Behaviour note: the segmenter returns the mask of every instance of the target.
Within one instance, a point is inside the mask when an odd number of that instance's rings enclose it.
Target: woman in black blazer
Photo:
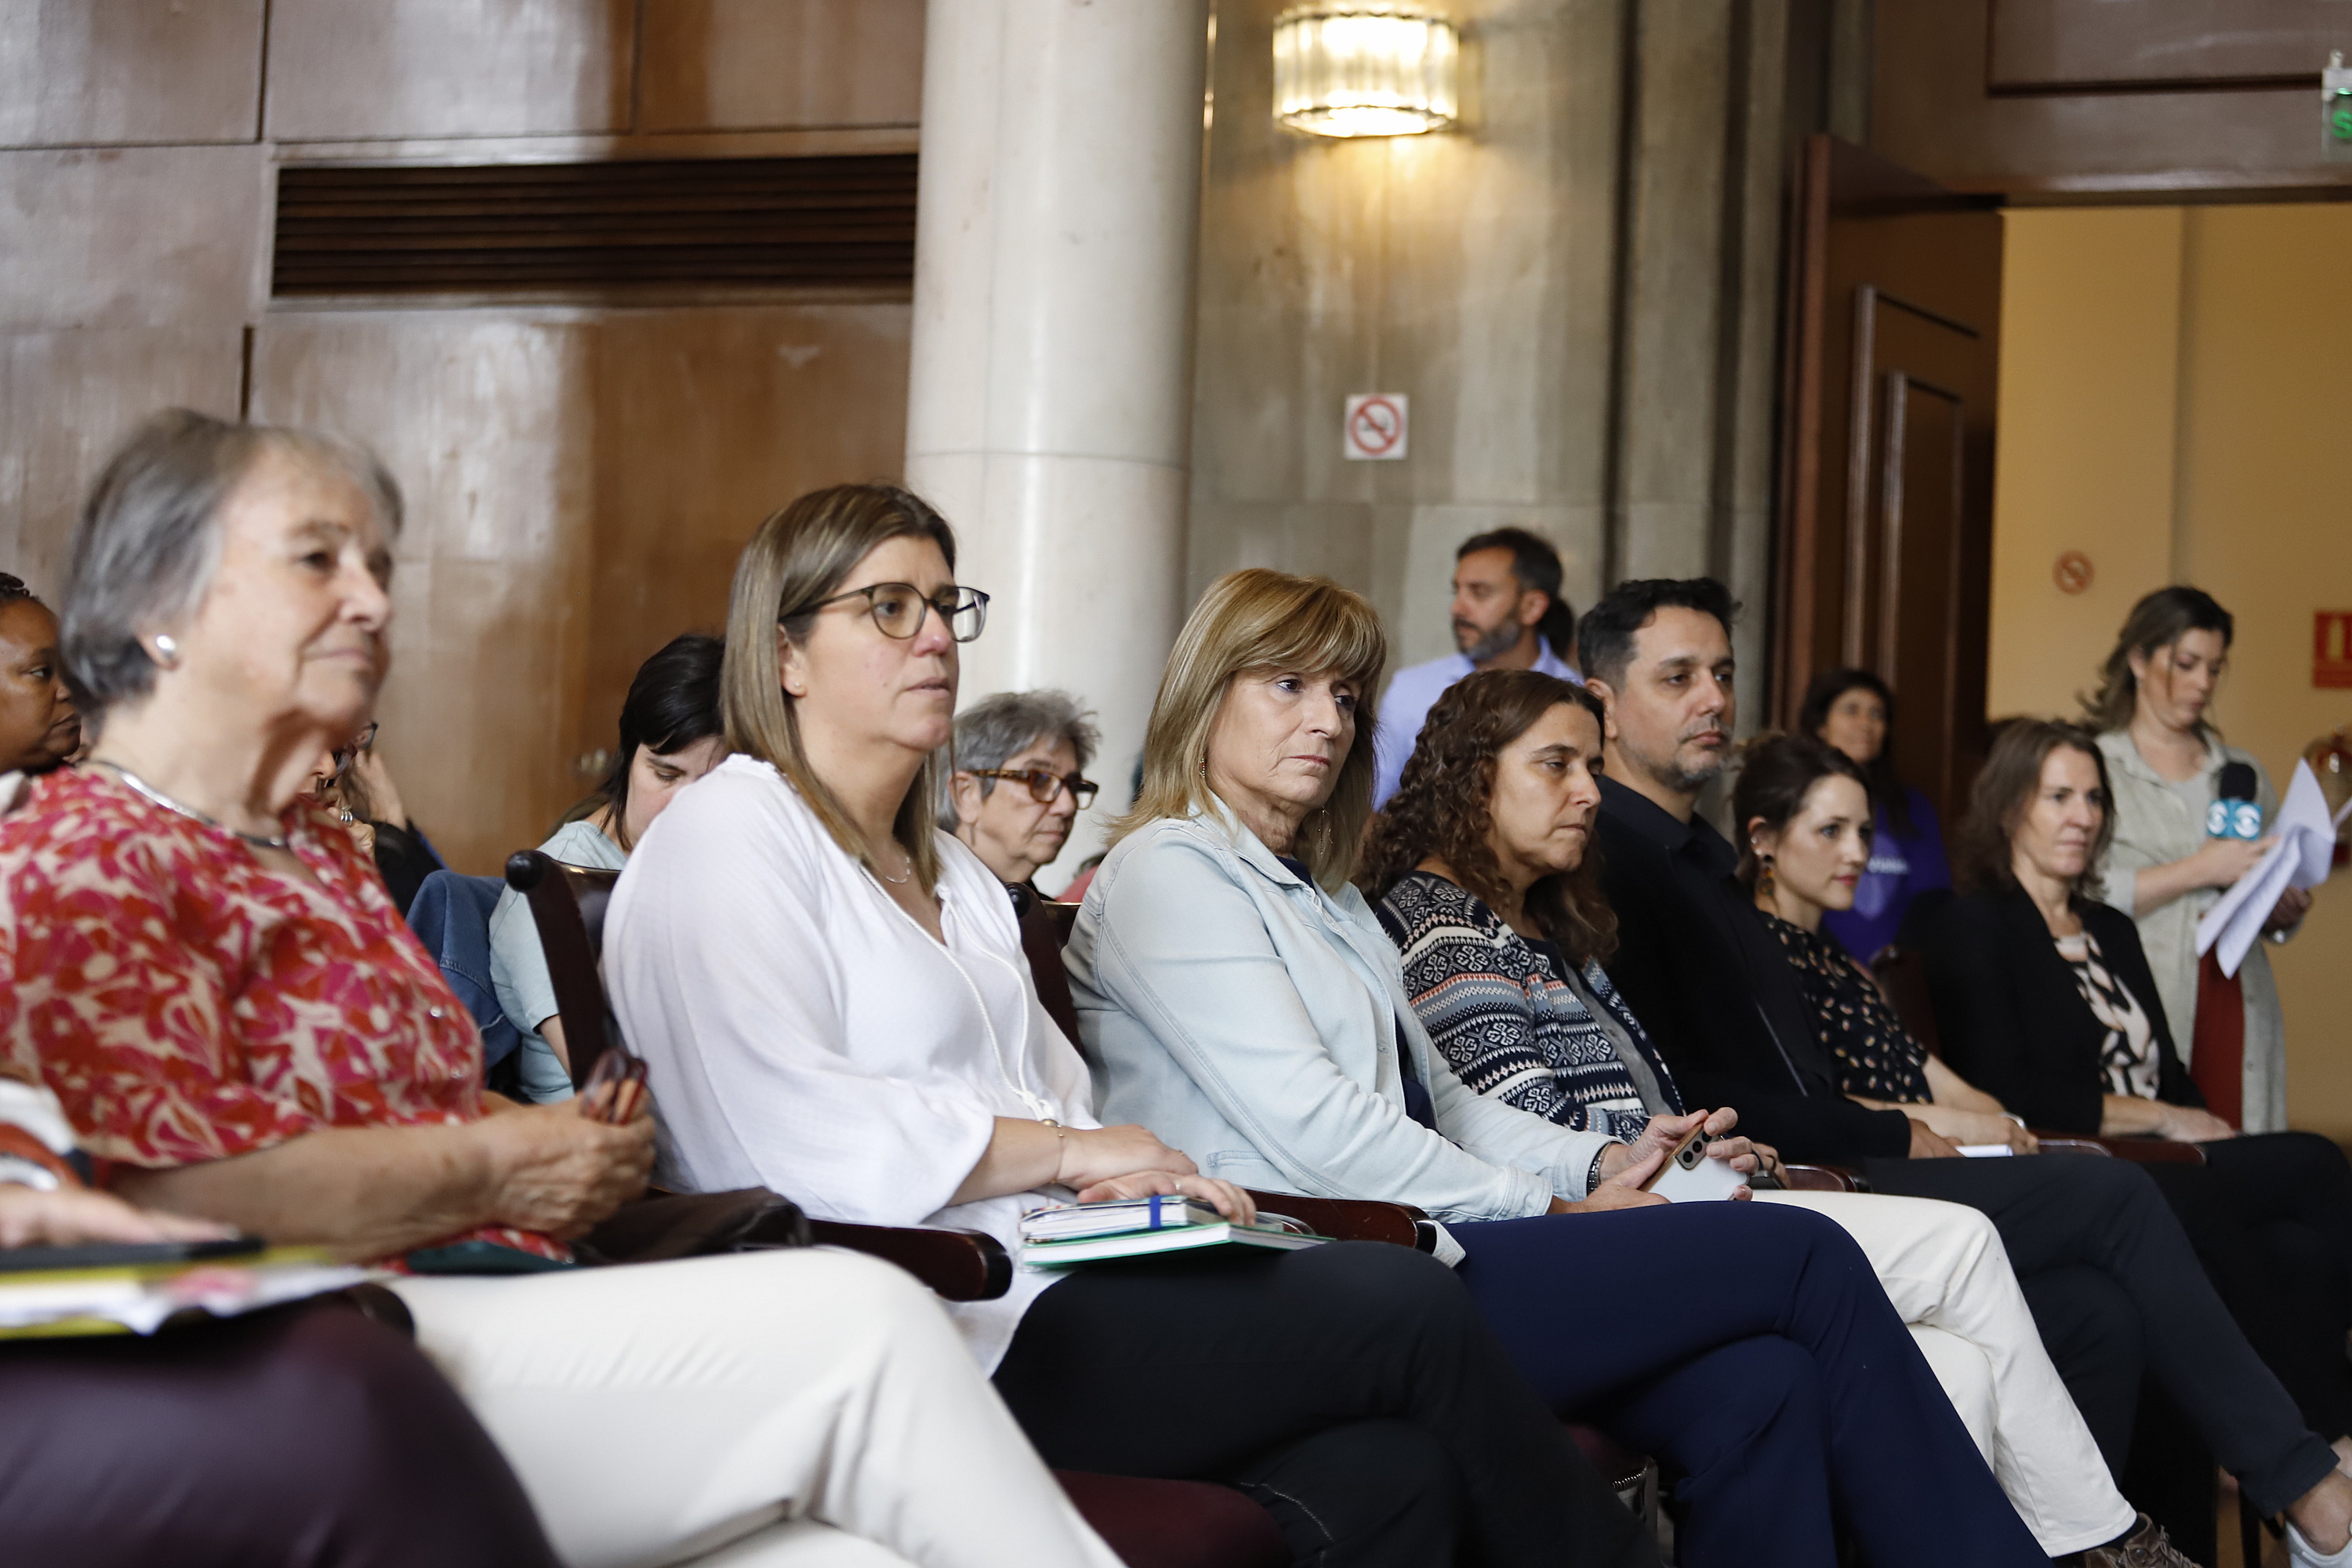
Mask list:
[[[1923,948],[1943,1058],[1955,1070],[2039,1130],[2084,1135],[2146,1135],[2199,1142],[2232,1136],[2227,1126],[2204,1114],[2204,1100],[2179,1059],[2131,917],[2095,900],[2074,897],[2070,907],[2113,976],[2140,1004],[2154,1046],[2155,1092],[2142,1118],[2109,1109],[2103,1054],[2111,1031],[2094,1013],[2033,898],[2013,880],[2005,889],[1989,886],[1926,905],[1906,923],[1905,945]],[[2173,1110],[2195,1110],[2199,1117],[2167,1115]],[[2117,1126],[2134,1119],[2153,1124]]]
[[[2133,920],[2083,891],[2112,830],[2104,759],[2089,734],[2066,723],[2021,721],[2004,730],[1979,778],[1960,836],[1962,878],[1971,891],[1913,911],[1905,943],[1923,949],[1943,1056],[1954,1069],[2034,1126],[2054,1131],[2158,1138],[2200,1145],[2204,1164],[2143,1164],[2176,1212],[2215,1285],[2255,1347],[2299,1404],[2306,1422],[2352,1464],[2352,1168],[2336,1144],[2307,1132],[2243,1137],[2209,1112],[2180,1061]]]

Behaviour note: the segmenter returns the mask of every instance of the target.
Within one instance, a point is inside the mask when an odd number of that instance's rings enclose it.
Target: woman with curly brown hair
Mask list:
[[[1476,673],[1451,689],[1432,710],[1399,789],[1372,829],[1359,881],[1401,954],[1415,1011],[1454,1071],[1472,1088],[1569,1127],[1591,1126],[1630,1138],[1654,1114],[1679,1114],[1684,1105],[1671,1072],[1601,966],[1615,948],[1615,919],[1601,892],[1598,850],[1589,841],[1598,803],[1602,722],[1599,700],[1581,688],[1534,672]],[[2036,1540],[2054,1557],[2147,1532],[2116,1488],[2097,1447],[2050,1360],[1992,1222],[1973,1209],[1932,1200],[1862,1194],[1759,1193],[1766,1202],[1811,1209],[1840,1225],[1856,1240]]]

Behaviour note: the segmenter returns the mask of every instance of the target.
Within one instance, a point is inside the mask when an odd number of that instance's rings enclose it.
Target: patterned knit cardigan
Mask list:
[[[1449,879],[1418,870],[1402,878],[1374,907],[1384,929],[1401,951],[1407,991],[1424,1026],[1456,1074],[1473,1089],[1571,1129],[1594,1131],[1627,1140],[1636,1137],[1651,1115],[1612,1043],[1578,993],[1555,973],[1551,960],[1504,923],[1483,901]],[[1683,1110],[1670,1074],[1598,963],[1590,963],[1581,974],[1586,988],[1642,1051],[1675,1114]]]

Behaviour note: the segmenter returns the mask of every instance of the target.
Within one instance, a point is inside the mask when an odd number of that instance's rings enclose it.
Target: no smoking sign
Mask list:
[[[1343,433],[1344,458],[1352,460],[1391,460],[1405,458],[1407,447],[1408,400],[1402,394],[1352,395],[1347,398]]]

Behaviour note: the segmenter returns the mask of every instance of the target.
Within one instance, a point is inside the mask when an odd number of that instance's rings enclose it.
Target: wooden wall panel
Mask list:
[[[1998,90],[2053,90],[2072,88],[2289,79],[2314,81],[2330,47],[2352,50],[2352,9],[2338,0],[1990,0],[1990,83]]]
[[[586,632],[579,608],[588,585],[588,458],[594,429],[583,387],[587,329],[568,319],[452,311],[272,317],[258,329],[254,353],[252,412],[255,419],[339,429],[375,446],[404,489],[408,510],[394,584],[394,672],[380,710],[383,748],[414,814],[455,865],[486,874],[556,810]]]
[[[589,381],[598,437],[593,448],[593,586],[583,608],[590,628],[582,730],[573,742],[574,754],[612,745],[621,700],[641,660],[681,631],[723,631],[729,586],[739,551],[764,516],[807,490],[832,484],[898,477],[903,462],[911,308],[904,304],[751,306],[612,312],[595,332]]]
[[[638,131],[653,132],[914,124],[919,119],[925,0],[644,0]]]
[[[583,754],[611,745],[621,697],[642,658],[681,630],[719,628],[736,552],[766,511],[816,485],[894,474],[902,452],[909,307],[756,306],[642,310],[364,311],[274,315],[258,329],[254,357],[254,417],[339,428],[376,445],[408,494],[395,581],[394,671],[383,705],[383,746],[419,820],[458,868],[488,875],[510,851],[537,842],[588,784]]]
[[[2307,86],[2181,90],[1992,91],[1990,0],[1890,0],[1875,8],[1870,150],[1957,189],[2060,195],[2141,194],[2243,187],[2260,190],[2352,185],[2352,166],[2321,162],[2316,82],[2326,37],[2352,33],[2352,5],[2331,0],[2314,8],[2323,17],[2335,14],[2329,32],[2311,38]],[[2036,71],[2081,68],[2097,58],[2154,68],[2138,27],[2156,8],[2187,7],[2187,0],[2103,0],[2041,7],[2048,16],[2068,15],[2067,38],[2044,40]],[[2243,63],[2235,53],[2202,64],[2197,49],[2173,50],[2167,68],[2185,79]],[[2026,68],[2022,52],[2010,68]],[[2338,44],[2352,55],[2352,37]]]
[[[268,36],[267,134],[287,141],[614,132],[629,129],[635,8],[632,0],[273,0]]]
[[[0,329],[180,324],[246,320],[264,298],[263,248],[268,230],[266,204],[270,174],[261,147],[250,145],[0,153]]]
[[[257,132],[265,0],[179,0],[166,6],[152,0],[0,0],[0,146],[244,141]]]
[[[0,333],[0,569],[16,574],[46,596],[61,589],[70,530],[89,483],[111,450],[146,416],[168,406],[185,406],[229,418],[237,415],[242,334],[235,325],[205,327]]]

